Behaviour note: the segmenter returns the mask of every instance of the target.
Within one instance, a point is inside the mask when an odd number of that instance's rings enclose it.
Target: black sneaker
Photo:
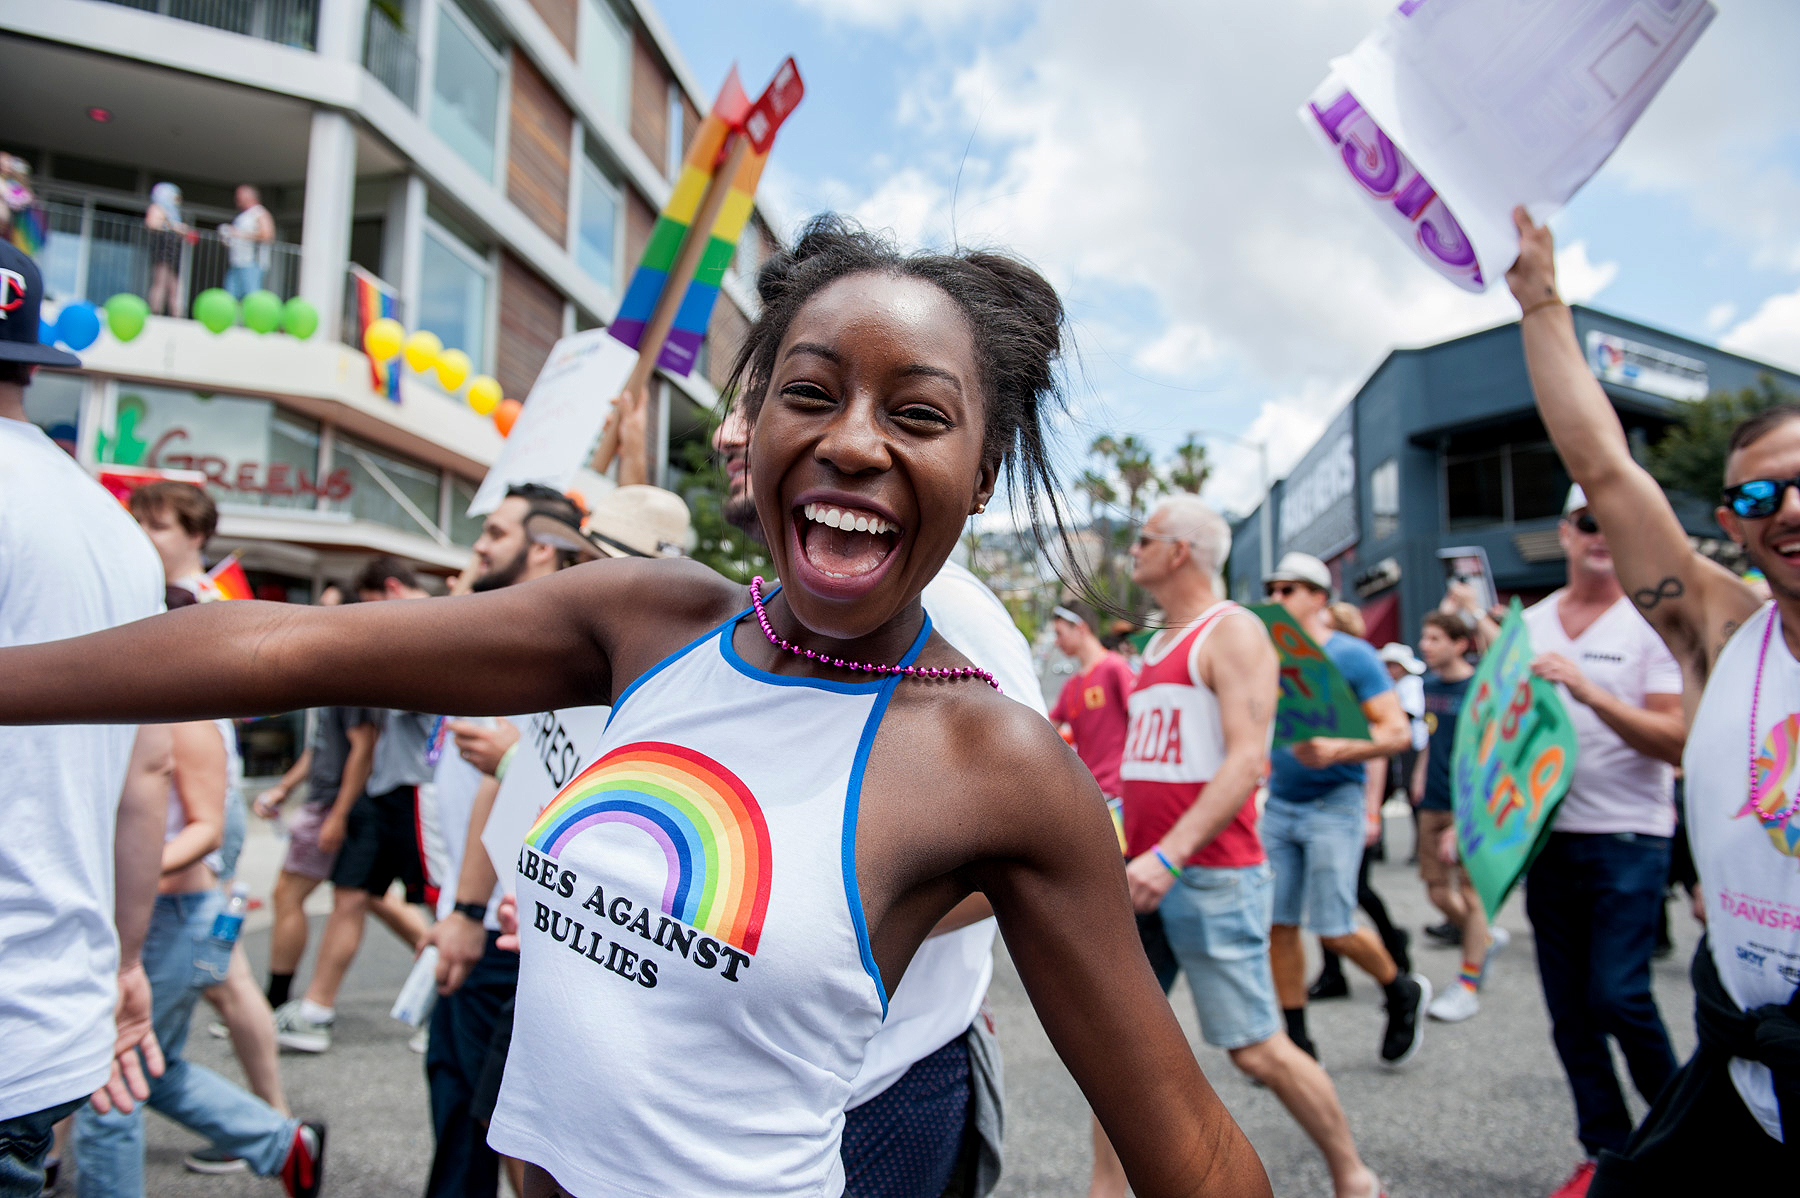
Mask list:
[[[1350,992],[1345,975],[1340,971],[1322,971],[1308,988],[1307,995],[1310,1001],[1345,999],[1350,998]]]
[[[326,1130],[325,1123],[317,1121],[305,1121],[296,1129],[293,1146],[280,1171],[280,1178],[290,1198],[318,1198],[322,1185]]]
[[[1424,927],[1424,935],[1441,945],[1454,947],[1460,946],[1462,940],[1461,929],[1446,921],[1440,924]]]
[[[1421,1017],[1433,994],[1429,980],[1418,973],[1400,976],[1391,989],[1386,1006],[1388,1019],[1380,1050],[1380,1058],[1385,1065],[1396,1067],[1405,1063],[1416,1054],[1422,1043],[1425,1020]]]

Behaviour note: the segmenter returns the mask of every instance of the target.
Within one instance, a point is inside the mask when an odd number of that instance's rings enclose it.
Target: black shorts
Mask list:
[[[364,794],[356,801],[347,819],[346,835],[331,874],[333,886],[365,891],[375,896],[384,895],[396,879],[405,884],[407,901],[415,904],[429,901],[419,833],[417,787],[404,786],[377,796]]]
[[[484,1125],[489,1124],[496,1108],[514,1028],[514,1000],[509,998],[497,1016],[481,1073],[470,1100],[471,1112],[474,1119]]]

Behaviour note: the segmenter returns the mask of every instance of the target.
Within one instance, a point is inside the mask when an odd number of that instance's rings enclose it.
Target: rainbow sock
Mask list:
[[[1464,963],[1461,968],[1458,979],[1459,983],[1471,992],[1477,992],[1482,974],[1482,966]]]

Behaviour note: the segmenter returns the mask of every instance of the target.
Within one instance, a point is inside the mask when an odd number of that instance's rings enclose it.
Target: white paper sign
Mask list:
[[[556,342],[496,460],[490,468],[469,507],[469,515],[487,514],[499,505],[509,485],[535,481],[565,492],[580,466],[587,460],[612,405],[638,361],[637,352],[621,344],[602,328],[583,332]]]
[[[1348,55],[1331,61],[1331,73],[1299,115],[1340,160],[1354,184],[1427,263],[1466,290],[1479,292],[1501,278],[1518,253],[1511,211],[1520,203],[1541,223],[1561,208],[1610,155],[1716,14],[1707,0],[1405,0],[1384,23]]]
[[[594,760],[611,709],[608,705],[555,710],[531,716],[520,725],[521,741],[503,779],[481,839],[497,869],[500,885],[508,895],[515,893],[516,863],[526,835],[541,812],[570,781]]]

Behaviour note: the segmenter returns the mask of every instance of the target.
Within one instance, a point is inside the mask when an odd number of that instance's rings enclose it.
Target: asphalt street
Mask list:
[[[1430,1024],[1421,1054],[1397,1073],[1378,1065],[1377,1046],[1383,1023],[1378,987],[1351,969],[1351,999],[1314,1005],[1311,1026],[1366,1160],[1380,1174],[1391,1198],[1515,1198],[1549,1194],[1579,1159],[1568,1090],[1550,1042],[1522,901],[1515,895],[1498,921],[1513,933],[1513,944],[1493,965],[1480,1014],[1465,1024]],[[326,1193],[343,1198],[421,1194],[432,1147],[421,1058],[406,1047],[410,1031],[387,1016],[411,961],[397,940],[373,922],[340,1001],[335,1045],[324,1056],[283,1055],[284,1082],[295,1111],[330,1121]],[[1086,1194],[1090,1151],[1087,1110],[1079,1091],[1056,1057],[1003,951],[990,995],[1006,1059],[1007,1122],[1006,1171],[998,1193],[1005,1198]],[[1206,1074],[1261,1155],[1278,1195],[1330,1195],[1328,1177],[1319,1156],[1273,1096],[1236,1073],[1225,1054],[1201,1044],[1185,983],[1178,983],[1173,1003]],[[183,1171],[182,1155],[199,1143],[190,1133],[152,1114],[148,1134],[148,1193],[173,1198],[229,1198],[278,1194],[277,1183],[245,1176],[203,1177]],[[1438,988],[1455,978],[1458,961],[1454,950],[1420,945],[1419,927],[1436,920],[1409,865],[1410,822],[1389,820],[1390,863],[1376,866],[1373,881],[1401,923],[1414,931],[1416,965]],[[1693,1048],[1692,992],[1685,973],[1699,933],[1683,904],[1670,904],[1678,951],[1655,966],[1655,991],[1680,1058]],[[241,1081],[229,1044],[206,1034],[210,1013],[202,1009],[188,1056]],[[265,897],[279,846],[260,833],[246,852],[246,880]],[[266,966],[267,913],[256,913],[248,925],[245,942],[260,979]],[[314,917],[314,946],[323,920]]]

